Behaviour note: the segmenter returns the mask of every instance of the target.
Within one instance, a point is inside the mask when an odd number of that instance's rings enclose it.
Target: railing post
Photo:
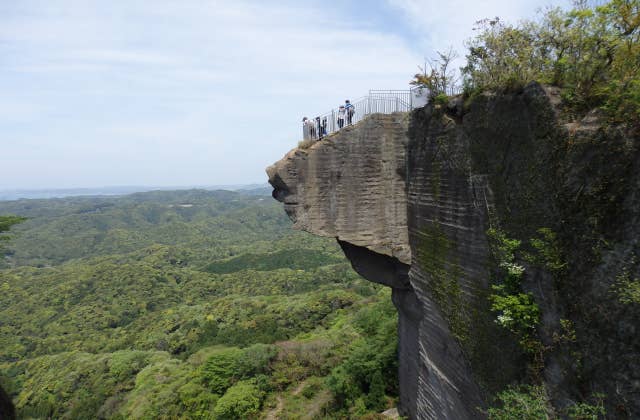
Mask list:
[[[353,125],[368,115],[376,113],[388,114],[396,112],[411,112],[414,108],[414,89],[403,90],[369,90],[369,95],[355,102],[355,112],[350,119],[348,113],[345,116],[345,126],[349,120]],[[311,124],[303,124],[303,138],[308,139],[315,139],[321,134],[328,134],[336,132],[340,129],[337,123],[337,119],[338,115],[335,108],[320,117],[320,123],[313,119]],[[326,118],[332,119],[327,125]],[[449,90],[452,94],[454,90],[450,88]]]
[[[331,131],[332,133],[336,131],[335,128],[336,120],[335,116],[335,112],[332,108],[331,115]]]

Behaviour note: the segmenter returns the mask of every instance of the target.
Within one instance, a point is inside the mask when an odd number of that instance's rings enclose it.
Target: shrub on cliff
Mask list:
[[[640,62],[636,59],[640,54],[640,3],[636,0],[614,0],[604,5],[592,8],[588,7],[586,1],[580,0],[572,11],[564,11],[558,8],[547,10],[538,21],[525,21],[517,25],[504,24],[499,18],[478,21],[478,35],[468,43],[467,65],[463,69],[466,91],[486,89],[497,90],[522,87],[529,82],[534,81],[561,86],[566,102],[579,111],[599,106],[609,112],[612,118],[620,120],[633,119],[638,121],[640,114]]]
[[[589,402],[579,402],[571,404],[561,411],[560,416],[552,407],[546,389],[542,386],[519,385],[521,386],[512,386],[499,393],[496,397],[499,407],[492,407],[487,410],[488,420],[510,420],[514,419],[525,420],[548,420],[562,418],[573,420],[597,420],[606,417],[606,411],[603,404],[604,395],[596,394],[591,397]]]
[[[503,230],[492,228],[487,231],[492,255],[498,267],[494,275],[496,284],[492,284],[492,292],[489,296],[492,311],[496,312],[496,323],[515,334],[524,350],[528,352],[535,352],[539,350],[536,330],[540,317],[540,310],[531,293],[524,293],[521,284],[525,269],[516,262],[516,253],[521,245],[521,241],[507,237]]]
[[[430,100],[436,100],[436,103],[445,104],[447,100],[447,95],[452,93],[457,89],[459,78],[458,74],[451,68],[458,55],[451,47],[447,51],[443,52],[437,51],[437,58],[426,62],[424,67],[419,67],[422,72],[414,75],[414,79],[409,84],[426,89]]]
[[[498,394],[498,398],[501,404],[500,408],[489,408],[487,417],[491,420],[510,420],[514,419],[529,420],[538,420],[555,418],[548,402],[548,398],[544,388],[540,386],[523,386],[519,387],[512,387]]]

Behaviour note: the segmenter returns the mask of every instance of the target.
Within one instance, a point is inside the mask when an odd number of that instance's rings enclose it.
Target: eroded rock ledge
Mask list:
[[[406,226],[405,165],[407,142],[408,115],[401,113],[387,115],[377,115],[326,138],[307,149],[293,149],[281,161],[266,169],[269,179],[274,188],[274,197],[285,204],[285,209],[294,222],[294,228],[329,237],[335,237],[345,242],[364,247],[377,253],[393,257],[406,264],[410,263],[411,257]]]
[[[400,413],[412,419],[467,419],[484,417],[486,404],[498,392],[531,374],[531,360],[512,333],[498,326],[488,298],[496,272],[486,232],[491,227],[501,228],[510,238],[521,240],[524,258],[517,261],[526,269],[521,288],[533,295],[542,312],[537,336],[544,350],[536,361],[535,381],[544,383],[557,414],[577,401],[586,401],[597,392],[605,395],[608,418],[634,418],[640,415],[640,345],[636,327],[640,324],[640,304],[621,298],[621,282],[640,278],[640,139],[629,127],[603,125],[596,112],[576,122],[561,113],[557,92],[533,83],[517,93],[480,95],[463,105],[461,97],[442,107],[429,105],[410,114],[374,115],[306,149],[295,149],[267,170],[275,199],[282,201],[296,228],[337,239],[355,269],[366,278],[393,288],[393,300],[399,312]],[[531,240],[540,237],[540,228],[554,233],[557,240],[553,246],[562,263],[554,268],[535,253]]]

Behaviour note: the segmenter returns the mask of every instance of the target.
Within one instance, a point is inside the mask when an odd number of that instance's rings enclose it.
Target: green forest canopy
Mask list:
[[[396,352],[396,317],[388,291],[360,278],[352,270],[334,241],[293,231],[279,204],[268,197],[194,190],[188,191],[143,193],[120,197],[93,197],[0,202],[0,214],[16,214],[29,218],[13,229],[13,237],[6,250],[8,267],[0,271],[0,319],[9,320],[0,325],[0,385],[12,394],[20,417],[28,418],[252,418],[277,409],[279,400],[287,401],[279,415],[283,418],[299,418],[302,413],[315,412],[328,418],[380,410],[390,404],[397,393]]]

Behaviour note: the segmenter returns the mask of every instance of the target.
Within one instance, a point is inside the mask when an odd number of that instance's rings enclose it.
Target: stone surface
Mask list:
[[[393,409],[389,409],[381,413],[381,415],[387,418],[395,419],[399,419],[400,417],[397,408],[391,408]]]
[[[336,237],[355,269],[366,278],[393,288],[393,301],[399,313],[400,414],[413,419],[468,419],[485,417],[486,402],[511,383],[543,381],[558,414],[577,401],[593,402],[593,394],[604,393],[608,417],[625,419],[640,417],[640,341],[637,332],[640,321],[640,304],[621,300],[621,281],[640,281],[640,143],[637,129],[605,125],[599,112],[592,112],[575,122],[562,113],[559,91],[532,84],[517,92],[480,95],[464,103],[460,97],[443,106],[429,105],[412,113],[408,122],[404,115],[375,115],[304,150],[294,150],[268,170],[275,197],[283,203],[296,228],[320,235]],[[491,227],[502,229],[508,237],[520,240],[523,248],[516,258],[525,269],[521,289],[533,295],[542,312],[537,337],[545,350],[537,359],[526,355],[515,336],[497,325],[488,299],[497,271],[485,232]],[[558,235],[554,248],[563,265],[553,268],[531,245],[543,227]]]
[[[274,197],[285,203],[285,209],[294,222],[294,228],[329,237],[335,237],[346,242],[367,248],[377,253],[394,257],[407,264],[412,260],[407,238],[406,221],[405,166],[407,115],[402,113],[387,115],[378,114],[361,122],[356,126],[347,127],[337,133],[317,142],[308,149],[293,149],[280,161],[267,169],[270,181],[275,188]]]
[[[400,413],[411,418],[476,418],[483,403],[480,393],[454,336],[450,333],[446,322],[427,295],[417,296],[409,278],[409,265],[412,261],[407,220],[407,197],[406,168],[408,144],[408,126],[406,114],[385,115],[377,114],[322,141],[305,150],[297,149],[290,152],[279,162],[266,169],[274,189],[274,197],[285,203],[285,209],[294,222],[294,227],[319,235],[336,237],[356,271],[367,279],[393,288],[393,301],[399,312],[399,343]]]

